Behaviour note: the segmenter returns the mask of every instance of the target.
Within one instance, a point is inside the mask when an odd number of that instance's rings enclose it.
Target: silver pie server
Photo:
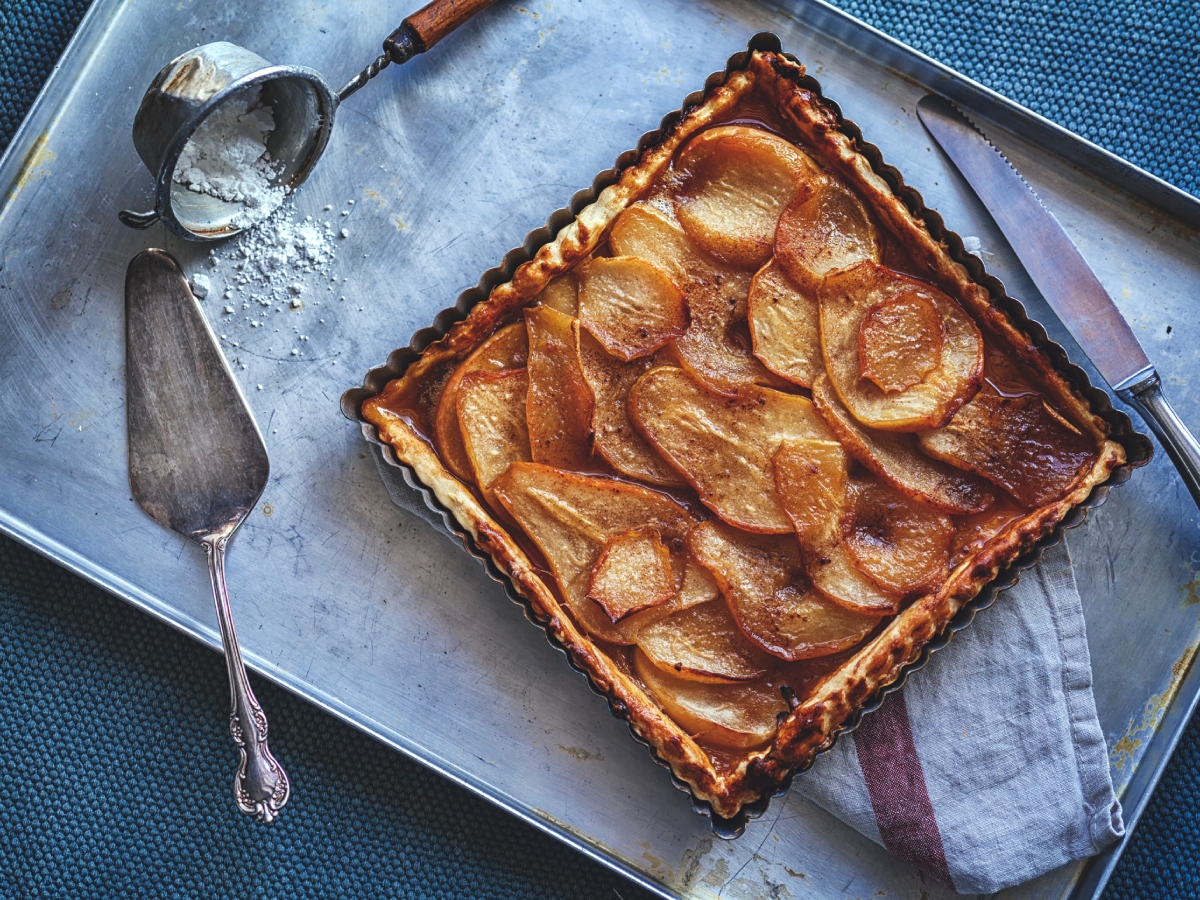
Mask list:
[[[126,357],[128,457],[130,482],[135,500],[156,522],[202,545],[206,554],[231,689],[230,730],[240,752],[233,790],[239,810],[261,821],[271,823],[290,796],[289,778],[267,748],[267,719],[251,689],[238,646],[226,587],[224,560],[228,541],[258,500],[269,478],[269,462],[262,436],[178,263],[163,250],[151,249],[138,254],[128,266],[126,280]]]
[[[140,157],[155,178],[155,208],[147,212],[121,211],[118,218],[129,227],[143,229],[160,220],[172,234],[193,241],[214,241],[243,232],[243,205],[191,190],[173,180],[180,154],[201,123],[223,105],[258,88],[263,104],[270,107],[276,124],[267,141],[267,151],[278,172],[274,180],[288,195],[307,179],[328,143],[338,105],[392,63],[401,64],[427,50],[494,0],[435,0],[409,16],[383,43],[383,53],[336,93],[320,73],[304,66],[274,65],[251,51],[229,42],[210,42],[181,54],[161,70],[146,91],[133,123],[133,142]]]

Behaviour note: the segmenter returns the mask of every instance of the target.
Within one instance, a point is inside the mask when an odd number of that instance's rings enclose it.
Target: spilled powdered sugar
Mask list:
[[[239,227],[249,227],[267,218],[283,202],[286,192],[284,186],[274,184],[279,169],[273,162],[267,147],[267,140],[275,126],[272,109],[262,103],[260,89],[256,86],[227,100],[201,123],[182,150],[172,177],[174,181],[193,191],[242,205],[243,209],[233,220]]]
[[[305,292],[304,281],[319,277],[327,280],[336,255],[336,238],[332,224],[309,216],[299,217],[288,203],[272,217],[243,233],[223,247],[209,252],[210,268],[221,270],[225,287],[223,298],[240,300],[242,310],[288,306],[294,309],[299,308],[298,298]],[[217,276],[199,273],[192,278],[193,292],[198,294],[197,284],[207,293],[211,282]]]
[[[301,312],[309,302],[319,307],[323,300],[346,299],[339,295],[348,280],[333,275],[337,244],[349,237],[349,230],[321,217],[299,214],[283,189],[271,184],[278,172],[267,149],[267,139],[275,126],[273,115],[255,87],[226,102],[199,126],[181,155],[173,179],[191,189],[244,207],[233,222],[244,229],[238,236],[210,251],[204,271],[193,271],[190,280],[195,297],[216,301],[226,327],[242,324],[251,329],[267,329],[255,340],[244,333],[219,335],[232,348],[285,340],[291,349],[270,343],[265,348],[267,355],[285,351],[288,357],[303,357],[308,336],[301,330],[301,323],[324,325],[325,318],[271,316],[282,312]],[[334,207],[327,205],[323,210],[328,216]]]
[[[351,279],[335,274],[338,245],[343,242],[332,221],[298,213],[290,199],[269,218],[209,252],[190,276],[193,293],[216,313],[213,324],[226,332],[219,335],[236,369],[247,370],[242,351],[270,359],[306,359],[310,330],[326,327],[326,303],[343,301]],[[325,206],[324,214],[329,216],[333,206]]]

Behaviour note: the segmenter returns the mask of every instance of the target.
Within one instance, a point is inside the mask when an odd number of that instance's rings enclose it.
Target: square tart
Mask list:
[[[590,204],[360,408],[360,415],[526,600],[534,617],[659,760],[692,791],[695,806],[734,833],[913,665],[979,592],[1130,461],[1116,414],[992,280],[942,228],[790,56],[759,47],[741,56],[681,113],[668,118]]]

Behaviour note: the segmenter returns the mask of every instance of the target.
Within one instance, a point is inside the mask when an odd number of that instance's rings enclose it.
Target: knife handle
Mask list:
[[[1149,378],[1129,388],[1118,391],[1120,397],[1138,410],[1152,430],[1175,465],[1195,502],[1200,506],[1200,443],[1183,422],[1168,401],[1162,391],[1159,376],[1152,372]]]

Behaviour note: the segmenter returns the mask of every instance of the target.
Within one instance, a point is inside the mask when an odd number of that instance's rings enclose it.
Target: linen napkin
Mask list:
[[[1072,860],[1097,853],[1124,835],[1121,807],[1114,794],[1106,746],[1096,712],[1082,605],[1065,542],[1046,550],[1041,561],[936,654],[896,692],[793,782],[793,788],[933,879],[961,893],[991,893],[1028,880]],[[393,502],[443,531],[443,523],[373,446],[377,466]]]
[[[955,638],[894,694],[793,783],[793,788],[927,875],[961,893],[991,893],[1031,879],[1072,860],[1097,853],[1124,836],[1121,808],[1114,794],[1106,746],[1096,712],[1082,605],[1065,542],[1058,544]]]

